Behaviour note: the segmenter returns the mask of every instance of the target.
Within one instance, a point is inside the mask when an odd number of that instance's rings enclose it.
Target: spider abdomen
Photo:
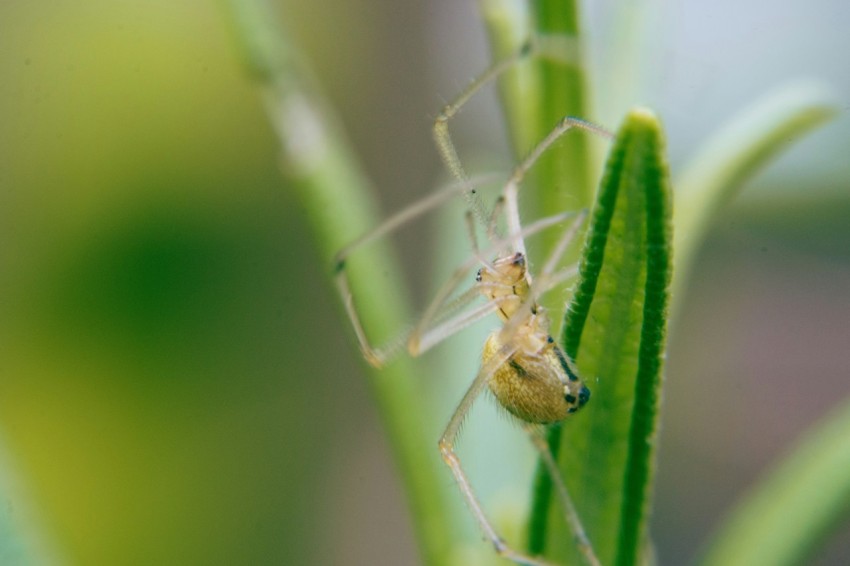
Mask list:
[[[590,391],[575,376],[568,373],[564,356],[554,343],[549,343],[538,352],[532,353],[517,352],[510,359],[495,370],[489,381],[489,388],[498,400],[511,414],[524,421],[537,424],[550,424],[561,421],[584,405],[590,397]],[[484,364],[501,348],[498,331],[490,335],[484,347],[482,356]]]

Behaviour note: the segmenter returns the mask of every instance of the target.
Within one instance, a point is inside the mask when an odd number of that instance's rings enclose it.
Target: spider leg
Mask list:
[[[538,279],[545,281],[553,274],[569,245],[574,239],[577,233],[587,216],[587,210],[582,210],[564,232],[556,244],[552,249],[549,256],[544,264],[543,268],[538,275]]]
[[[449,466],[463,496],[479,526],[498,554],[519,564],[530,566],[552,566],[549,562],[526,555],[511,548],[498,534],[486,515],[480,502],[475,494],[454,447],[463,421],[477,398],[487,386],[490,379],[495,371],[509,360],[515,352],[515,348],[503,347],[484,363],[453,414],[439,442],[439,449],[444,461]]]
[[[494,173],[451,183],[415,202],[403,208],[384,220],[381,224],[357,238],[337,253],[334,260],[336,272],[344,269],[344,264],[348,257],[357,249],[381,237],[393,232],[410,221],[440,206],[456,195],[464,191],[494,182],[498,178]]]
[[[468,187],[463,194],[477,221],[483,226],[487,226],[488,216],[481,201],[473,187],[469,185],[468,178],[458,155],[456,148],[449,132],[448,123],[460,110],[482,87],[495,80],[503,73],[511,68],[518,62],[528,57],[534,50],[534,42],[528,41],[520,49],[508,57],[493,64],[477,77],[453,100],[444,106],[436,118],[432,127],[433,136],[439,153],[443,161],[455,179]]]
[[[519,233],[518,228],[521,224],[518,206],[518,193],[520,186],[526,175],[546,150],[562,136],[572,129],[581,129],[603,137],[607,139],[612,139],[614,135],[601,127],[581,119],[567,116],[561,119],[545,138],[536,145],[530,152],[515,168],[511,176],[506,183],[502,192],[506,200],[505,209],[507,226],[510,233]],[[514,249],[526,254],[525,246],[522,238],[517,238],[514,243]]]
[[[483,258],[497,250],[503,250],[514,238],[513,234],[493,242],[486,248],[473,255],[457,268],[437,293],[410,334],[408,341],[408,350],[414,356],[422,353],[480,318],[471,319],[467,324],[450,324],[445,320],[448,314],[478,297],[480,287],[475,286],[453,300],[452,296],[467,279],[472,268],[479,263],[488,264]],[[563,213],[538,220],[521,229],[519,234],[520,238],[527,237],[559,223],[568,217],[571,213]],[[438,325],[453,329],[447,333],[431,333]],[[462,313],[459,317],[467,316]]]
[[[395,231],[408,222],[443,204],[470,186],[478,186],[494,180],[495,176],[482,176],[463,183],[455,182],[412,204],[395,213],[375,228],[366,233],[338,252],[334,260],[335,283],[355,332],[359,344],[365,358],[374,366],[381,366],[402,349],[405,339],[397,339],[388,344],[377,346],[371,343],[361,322],[348,281],[347,265],[349,256],[358,249],[382,237]]]
[[[576,545],[587,563],[591,566],[600,566],[600,562],[595,553],[577,511],[560,471],[547,442],[532,425],[526,425],[525,428],[531,438],[531,442],[540,454],[540,458],[555,488],[564,511],[564,516],[575,538]]]

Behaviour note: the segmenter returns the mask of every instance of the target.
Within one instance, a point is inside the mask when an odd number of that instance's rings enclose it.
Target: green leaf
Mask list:
[[[636,564],[646,540],[650,490],[654,468],[656,436],[666,334],[666,319],[671,269],[671,196],[661,127],[653,114],[640,108],[627,115],[612,148],[594,208],[580,266],[580,279],[565,318],[563,339],[565,350],[576,360],[584,380],[594,394],[584,410],[552,432],[549,443],[559,452],[562,474],[598,556],[603,564]],[[580,564],[574,542],[562,520],[560,507],[549,504],[548,481],[539,473],[531,522],[537,530],[548,520],[556,519],[558,539],[541,532],[530,532],[530,552],[539,553],[547,541],[548,555]]]
[[[723,524],[704,556],[702,563],[706,566],[730,566],[760,564],[779,566],[805,563],[810,552],[843,520],[850,515],[850,403],[846,403],[806,434],[797,447],[765,478],[754,489]]]
[[[737,115],[707,141],[676,182],[677,208],[675,223],[675,248],[677,272],[674,283],[677,289],[687,280],[690,264],[712,221],[718,216],[724,205],[734,197],[746,181],[793,142],[836,115],[837,110],[828,89],[816,83],[801,82],[789,85],[758,101]]]

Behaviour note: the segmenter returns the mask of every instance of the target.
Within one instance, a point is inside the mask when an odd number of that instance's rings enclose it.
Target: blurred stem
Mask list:
[[[539,86],[537,67],[531,59],[518,64],[502,76],[499,82],[499,91],[506,124],[508,128],[514,153],[520,156],[539,141],[537,123],[539,119]],[[507,0],[479,0],[479,8],[488,36],[493,61],[503,60],[513,55],[532,35],[530,3],[525,1]]]
[[[508,0],[479,0],[480,11],[486,25],[494,60],[502,59],[517,51],[523,43],[533,38],[546,44],[546,48],[500,80],[500,92],[515,151],[521,157],[552,130],[561,118],[568,116],[586,118],[589,114],[587,105],[585,68],[583,60],[578,8],[575,0],[543,0],[536,2],[519,2]],[[524,210],[532,217],[585,208],[592,204],[595,187],[591,181],[593,161],[590,157],[588,134],[584,132],[570,132],[544,154],[535,166],[528,182],[530,189],[523,191]]]
[[[281,169],[308,219],[323,260],[330,270],[335,252],[379,223],[373,193],[333,117],[300,58],[277,23],[273,12],[265,0],[228,0],[227,7],[244,64],[259,84],[269,117],[281,146]],[[433,440],[425,435],[420,417],[421,394],[417,387],[423,381],[409,359],[401,359],[384,370],[370,370],[370,383],[406,489],[422,554],[430,564],[444,564],[455,532],[451,514],[446,506],[446,489],[453,488],[440,466]],[[409,317],[409,307],[404,297],[400,268],[387,246],[374,245],[360,252],[347,263],[350,283],[364,326],[379,335],[387,335],[402,328]],[[315,355],[334,355],[330,351]]]
[[[585,71],[582,59],[582,41],[578,4],[573,0],[541,0],[534,3],[535,15],[535,33],[540,36],[560,36],[574,40],[578,53],[573,61],[542,58],[538,61],[541,85],[539,104],[541,108],[537,126],[539,140],[552,129],[559,119],[566,115],[584,118],[590,116],[587,106]],[[540,211],[546,214],[567,210],[590,207],[595,193],[595,185],[591,182],[589,168],[590,162],[588,136],[582,131],[566,137],[545,156],[537,166],[538,175],[542,190],[538,191]]]

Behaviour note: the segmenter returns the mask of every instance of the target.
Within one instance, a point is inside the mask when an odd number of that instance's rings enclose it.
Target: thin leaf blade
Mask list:
[[[654,466],[656,433],[666,331],[666,316],[671,265],[671,196],[660,125],[650,112],[638,109],[629,113],[615,140],[600,187],[582,257],[580,280],[565,319],[563,342],[566,350],[576,361],[594,397],[581,414],[554,431],[549,441],[560,454],[562,473],[600,560],[605,564],[634,564],[642,550],[645,538],[649,495]],[[547,511],[545,490],[536,494],[532,522],[539,526],[543,514],[556,519],[559,532],[567,532],[556,506]],[[572,563],[581,563],[571,537],[561,537],[547,554]],[[531,532],[531,552],[542,551],[540,536]],[[538,478],[538,487],[545,487],[546,482]]]

